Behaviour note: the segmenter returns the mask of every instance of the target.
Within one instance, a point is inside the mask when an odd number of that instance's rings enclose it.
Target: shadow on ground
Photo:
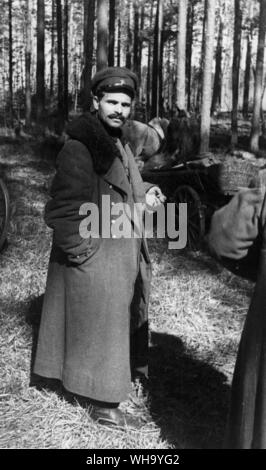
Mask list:
[[[161,437],[175,448],[221,448],[225,429],[229,398],[230,388],[226,383],[226,376],[218,371],[211,365],[196,359],[185,349],[181,340],[175,336],[159,333],[152,333],[149,357],[150,395],[150,410],[154,420],[161,429]]]
[[[185,348],[181,340],[173,335],[152,332],[149,353],[149,385],[148,404],[150,412],[154,421],[161,431],[161,438],[170,446],[174,448],[221,448],[223,440],[230,388],[226,383],[226,376],[219,372],[211,365],[196,359]],[[69,402],[73,403],[77,401],[83,406],[88,406],[88,399],[81,397],[75,397],[63,389],[60,381],[51,379],[44,379],[32,373],[32,369],[36,352],[37,341],[43,298],[43,295],[33,300],[26,315],[27,322],[32,326],[33,340],[31,363],[31,376],[30,385],[40,389],[45,388],[55,392]]]

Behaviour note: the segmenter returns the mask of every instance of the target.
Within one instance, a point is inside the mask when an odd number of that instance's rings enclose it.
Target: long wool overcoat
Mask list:
[[[244,326],[238,351],[232,383],[231,400],[226,436],[224,444],[225,448],[240,449],[266,449],[266,199],[262,191],[258,189],[246,189],[241,191],[233,198],[229,204],[215,213],[212,220],[210,232],[207,238],[212,252],[221,257],[236,259],[241,263],[249,255],[248,250],[253,248],[255,238],[257,242],[257,252],[253,249],[252,256],[257,256],[258,252],[257,278],[255,287]]]
[[[131,208],[134,202],[144,202],[146,189],[128,145],[124,142],[119,151],[116,143],[109,135],[97,118],[87,113],[72,124],[68,132],[70,137],[58,156],[56,174],[52,184],[50,201],[46,205],[45,215],[46,223],[54,230],[53,243],[49,265],[34,371],[41,376],[60,379],[68,390],[76,394],[107,402],[119,402],[125,399],[131,388],[132,369],[145,368],[147,364],[148,339],[147,334],[147,312],[151,267],[145,238],[108,238],[99,237],[83,238],[79,232],[80,224],[85,215],[80,215],[80,208],[83,203],[95,203],[99,208],[100,222],[102,215],[102,196],[109,196],[111,205],[126,202]],[[127,159],[128,177],[125,170],[123,152]]]

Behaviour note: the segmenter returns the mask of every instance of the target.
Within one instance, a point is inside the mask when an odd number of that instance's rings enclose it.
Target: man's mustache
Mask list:
[[[108,116],[110,119],[118,119],[124,122],[125,120],[125,119],[122,115],[118,114],[112,114]]]

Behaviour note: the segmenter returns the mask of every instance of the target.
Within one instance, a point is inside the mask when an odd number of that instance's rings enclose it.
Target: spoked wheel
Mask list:
[[[178,188],[175,192],[173,198],[176,205],[176,217],[178,220],[179,213],[179,203],[187,203],[187,245],[190,250],[195,250],[199,249],[200,243],[205,233],[205,218],[204,207],[201,202],[200,198],[197,192],[191,187],[187,185],[183,185]]]
[[[0,179],[0,252],[3,247],[6,240],[6,237],[7,231],[10,215],[10,203],[8,191],[6,186],[4,182]]]

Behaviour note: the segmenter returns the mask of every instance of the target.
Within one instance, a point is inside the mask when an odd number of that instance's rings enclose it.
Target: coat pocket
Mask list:
[[[101,238],[89,238],[86,245],[85,250],[81,252],[83,253],[77,255],[73,255],[69,254],[68,259],[71,264],[77,264],[79,265],[94,258],[94,257],[98,251],[101,245]]]

